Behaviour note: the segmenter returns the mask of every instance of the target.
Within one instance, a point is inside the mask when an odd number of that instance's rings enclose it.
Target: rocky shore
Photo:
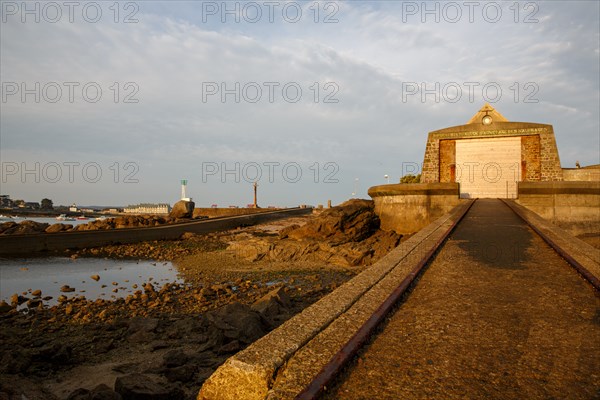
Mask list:
[[[17,311],[18,295],[13,304],[0,304],[0,399],[194,399],[203,381],[229,356],[240,350],[349,279],[395,247],[400,241],[400,236],[381,231],[371,202],[356,200],[310,217],[298,217],[266,224],[207,235],[184,234],[180,240],[113,246],[69,252],[72,257],[109,257],[172,260],[186,283],[167,283],[160,286],[153,282],[142,282],[124,298],[109,301],[62,296],[57,306],[47,307],[40,298],[22,311]]]

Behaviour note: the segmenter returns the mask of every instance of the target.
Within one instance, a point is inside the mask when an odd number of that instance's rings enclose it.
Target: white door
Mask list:
[[[456,140],[456,181],[460,183],[460,197],[465,198],[517,198],[517,181],[521,181],[521,137],[500,137],[498,138],[466,139]]]

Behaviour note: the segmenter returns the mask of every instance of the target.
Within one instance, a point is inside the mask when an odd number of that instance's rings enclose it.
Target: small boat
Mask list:
[[[75,218],[69,217],[65,214],[62,214],[57,217],[56,216],[56,220],[63,221],[75,221]]]
[[[89,218],[83,215],[81,216],[76,217],[76,220],[89,220]]]
[[[108,219],[106,216],[101,216],[94,219],[97,221],[104,221]]]

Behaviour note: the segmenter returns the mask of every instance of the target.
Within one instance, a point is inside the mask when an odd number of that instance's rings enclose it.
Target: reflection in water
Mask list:
[[[86,258],[72,259],[64,257],[53,257],[49,258],[17,259],[0,258],[0,299],[9,302],[12,295],[16,294],[32,297],[31,292],[40,289],[43,297],[52,296],[45,304],[54,305],[61,294],[69,297],[84,296],[88,299],[93,300],[100,298],[106,299],[125,297],[137,290],[141,290],[144,283],[150,281],[156,286],[161,287],[168,282],[182,283],[177,270],[170,262],[119,260],[92,258]],[[61,293],[60,288],[66,284],[77,290],[70,293]],[[90,277],[97,274],[100,278],[97,282]]]

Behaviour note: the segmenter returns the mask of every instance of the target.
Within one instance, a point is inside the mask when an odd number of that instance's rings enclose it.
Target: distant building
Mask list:
[[[171,210],[170,205],[165,203],[157,204],[142,203],[138,205],[131,205],[124,208],[123,212],[133,214],[168,214]]]
[[[40,209],[40,203],[38,202],[25,202],[23,208],[34,210],[36,210]]]
[[[72,212],[78,212],[79,210],[75,203],[74,203],[69,207],[69,211]]]
[[[3,207],[8,208],[13,207],[13,201],[10,197],[9,195],[0,195],[0,207]]]

